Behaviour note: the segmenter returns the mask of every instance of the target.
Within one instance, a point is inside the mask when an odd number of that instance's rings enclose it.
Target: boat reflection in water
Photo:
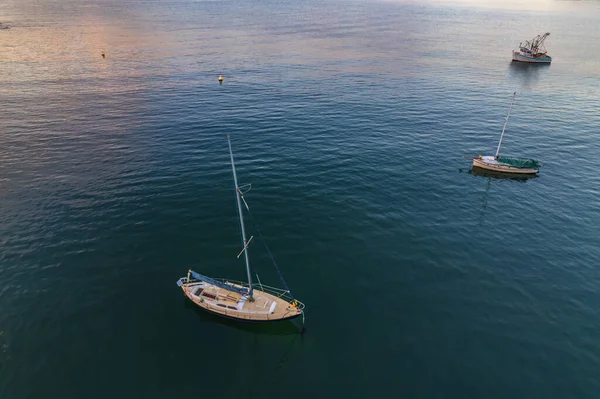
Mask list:
[[[539,84],[541,75],[552,65],[548,63],[537,64],[518,62],[510,62],[508,65],[508,71],[509,79],[518,85],[527,88],[534,88]]]
[[[488,203],[488,196],[492,182],[499,183],[496,179],[505,179],[510,180],[515,183],[525,183],[528,179],[537,177],[537,175],[517,175],[510,173],[506,173],[491,171],[475,167],[473,167],[468,173],[479,177],[483,177],[487,179],[486,185],[481,204],[481,208],[479,218],[479,226],[483,226]]]
[[[538,175],[534,173],[532,174],[519,174],[494,171],[489,170],[480,168],[473,166],[468,172],[476,176],[492,178],[506,179],[526,181],[526,180],[538,177]]]

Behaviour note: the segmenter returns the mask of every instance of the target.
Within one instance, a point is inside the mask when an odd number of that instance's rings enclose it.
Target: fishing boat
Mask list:
[[[512,60],[514,61],[532,63],[551,63],[552,59],[547,53],[547,50],[545,49],[544,42],[550,34],[548,31],[547,33],[537,36],[531,40],[528,40],[519,44],[519,49],[512,51]]]
[[[304,304],[293,297],[258,227],[256,229],[278,273],[284,289],[263,285],[256,273],[258,285],[253,283],[248,247],[254,236],[247,240],[244,222],[242,203],[243,202],[247,211],[251,215],[250,209],[244,197],[248,190],[242,191],[238,184],[230,137],[227,135],[231,162],[236,200],[241,234],[242,250],[236,257],[244,256],[247,278],[246,282],[235,281],[227,279],[208,277],[190,269],[185,277],[179,279],[176,284],[182,289],[185,296],[198,306],[217,315],[232,319],[251,322],[271,322],[294,319],[301,316],[304,323]]]
[[[505,131],[516,96],[516,92],[515,92],[511,101],[502,131],[496,153],[494,156],[483,156],[473,157],[473,168],[478,168],[500,173],[526,175],[537,175],[540,166],[538,161],[531,159],[518,158],[503,156],[499,156],[500,149]]]

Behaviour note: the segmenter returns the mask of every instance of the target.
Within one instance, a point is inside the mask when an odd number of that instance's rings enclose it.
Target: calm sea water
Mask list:
[[[598,172],[600,117],[600,3],[591,1],[514,3],[330,1],[230,1],[4,0],[0,5],[0,22],[12,28],[0,31],[0,398],[48,398],[287,397],[378,397],[593,398],[600,394],[600,178]],[[243,263],[235,258],[240,249],[226,138],[231,134],[240,183],[253,183],[247,199],[294,294],[306,303],[306,334],[300,335],[288,326],[269,328],[228,323],[193,308],[174,283],[191,268],[211,276],[244,279]],[[466,155],[493,154],[511,94],[518,92],[503,149],[506,155],[532,157],[544,163],[538,178],[523,181],[492,178],[470,174]],[[551,66],[512,66],[509,52],[522,40],[551,31],[547,46],[555,61]],[[264,284],[279,282],[263,250],[255,243],[249,252]]]

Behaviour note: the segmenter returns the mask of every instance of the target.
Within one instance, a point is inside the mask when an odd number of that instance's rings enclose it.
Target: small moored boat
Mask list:
[[[538,173],[540,165],[538,161],[531,159],[518,158],[503,156],[499,156],[499,154],[504,134],[509,118],[512,107],[517,93],[515,92],[512,99],[505,121],[495,156],[483,156],[473,157],[473,167],[501,173],[525,175],[534,175]]]
[[[505,173],[527,175],[534,175],[538,173],[539,169],[539,164],[536,160],[507,157],[481,156],[473,159],[473,167],[501,173]]]
[[[243,193],[238,184],[229,135],[228,141],[241,234],[243,248],[238,256],[244,255],[247,277],[247,282],[241,282],[224,279],[211,278],[191,270],[188,271],[187,276],[179,279],[177,284],[194,304],[212,313],[225,317],[242,321],[259,322],[270,322],[293,319],[302,316],[304,322],[304,304],[293,297],[267,246],[258,227],[256,229],[268,252],[281,279],[284,289],[263,285],[256,274],[258,285],[253,284],[248,251],[248,247],[253,237],[247,240],[243,216],[242,201],[247,211],[251,214]]]
[[[548,31],[546,34],[536,36],[535,38],[529,41],[521,42],[518,49],[512,51],[512,60],[514,61],[532,63],[551,63],[552,59],[547,53],[547,50],[545,49],[544,42],[550,34]]]

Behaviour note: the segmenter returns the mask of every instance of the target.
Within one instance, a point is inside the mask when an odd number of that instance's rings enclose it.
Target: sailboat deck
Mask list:
[[[192,283],[181,285],[186,296],[199,306],[207,310],[227,317],[244,320],[253,321],[270,321],[287,319],[296,317],[302,314],[302,310],[288,302],[285,298],[276,296],[261,290],[255,289],[253,295],[253,300],[251,301],[248,296],[209,284],[205,283]]]

